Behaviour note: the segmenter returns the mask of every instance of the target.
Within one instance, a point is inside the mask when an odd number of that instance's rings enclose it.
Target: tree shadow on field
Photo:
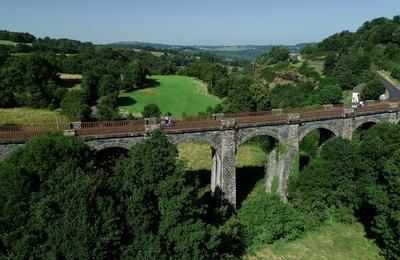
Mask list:
[[[240,207],[242,203],[252,191],[255,187],[256,183],[262,179],[263,179],[265,171],[265,167],[245,166],[246,167],[237,168],[236,172],[237,194],[237,206]],[[198,182],[199,193],[199,197],[206,203],[210,205],[214,203],[211,196],[211,170],[196,170],[189,173],[193,175],[193,183]]]
[[[82,80],[81,79],[77,79],[73,78],[71,79],[64,79],[60,80],[60,83],[61,87],[66,88],[70,88],[74,87],[79,84],[81,84]]]
[[[154,79],[148,78],[146,78],[145,82],[143,84],[142,88],[147,88],[156,87],[160,85],[160,82]]]
[[[144,89],[156,87],[160,85],[160,82],[154,79],[148,78],[146,78],[144,82],[135,86],[133,86],[129,87],[126,91],[131,92],[129,91],[134,91]]]
[[[243,202],[255,187],[256,183],[264,177],[265,168],[263,167],[249,166],[243,166],[245,167],[237,168],[236,171],[236,177],[237,177],[236,181],[237,185],[237,207],[239,208]]]
[[[134,99],[135,98],[124,96],[122,97],[118,97],[117,102],[119,106],[128,106],[133,105],[138,102]]]
[[[211,171],[209,170],[202,169],[200,170],[195,170],[189,171],[190,175],[193,175],[193,179],[196,181],[198,181],[199,188],[205,188],[209,186],[210,186],[211,180]]]

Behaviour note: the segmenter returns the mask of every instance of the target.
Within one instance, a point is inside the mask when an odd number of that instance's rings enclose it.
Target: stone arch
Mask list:
[[[340,132],[335,128],[326,124],[319,124],[314,126],[314,125],[307,128],[299,134],[299,140],[298,138],[299,143],[302,141],[305,136],[306,136],[314,130],[318,129],[322,129],[327,130],[333,133],[334,136],[338,137],[340,136]]]
[[[210,138],[199,135],[192,135],[188,134],[190,135],[182,135],[172,138],[170,137],[168,138],[170,142],[176,145],[180,145],[179,144],[191,141],[195,141],[205,143],[215,150],[218,150],[219,148],[219,144],[214,141]]]
[[[128,150],[130,150],[133,145],[134,144],[129,143],[119,142],[106,142],[102,143],[90,142],[87,144],[93,149],[97,151],[99,151],[112,148],[120,148]]]
[[[15,150],[20,146],[23,144],[6,144],[4,145],[0,145],[0,162],[5,160],[8,154]]]
[[[245,143],[254,137],[259,136],[268,136],[273,138],[279,142],[283,142],[285,140],[284,139],[281,135],[281,134],[271,129],[265,128],[260,128],[262,129],[257,129],[253,130],[248,133],[244,134],[242,137],[237,140],[237,148],[238,148]]]
[[[279,183],[279,179],[281,178],[284,162],[283,157],[279,155],[280,144],[284,144],[286,141],[285,137],[287,133],[288,129],[286,126],[263,126],[265,127],[260,127],[239,129],[237,136],[236,151],[236,156],[235,161],[236,161],[240,148],[247,142],[253,138],[258,137],[263,137],[268,139],[268,145],[264,151],[265,153],[265,162],[263,166],[243,165],[239,167],[236,163],[235,168],[236,166],[237,189],[236,193],[238,206],[240,206],[243,201],[250,193],[255,186],[257,182],[263,179],[264,185],[264,190],[269,193],[274,192],[278,192],[278,187],[273,187],[272,183]]]
[[[132,144],[120,142],[111,142],[107,143],[104,143],[97,145],[91,147],[94,151],[94,156],[96,167],[103,170],[103,172],[111,176],[114,172],[115,166],[117,162],[120,158],[125,157],[128,155],[130,148]]]
[[[215,196],[218,191],[216,190],[221,186],[222,180],[222,164],[221,151],[219,143],[219,132],[217,136],[215,133],[187,133],[189,134],[171,135],[167,136],[170,143],[177,145],[183,144],[192,141],[202,143],[207,145],[210,150],[210,164],[211,168],[210,171],[211,175],[203,175],[210,170],[206,169],[195,170],[194,172],[202,175],[199,175],[201,184],[211,184],[211,194]]]
[[[353,132],[353,134],[361,127],[366,124],[378,124],[382,123],[382,121],[376,118],[369,118],[367,119],[358,121],[354,123]]]

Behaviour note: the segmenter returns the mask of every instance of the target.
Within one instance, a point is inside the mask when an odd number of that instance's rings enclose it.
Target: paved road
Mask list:
[[[377,74],[380,79],[383,83],[389,94],[389,100],[398,99],[400,99],[400,90],[395,86],[387,80],[378,72],[377,73]]]

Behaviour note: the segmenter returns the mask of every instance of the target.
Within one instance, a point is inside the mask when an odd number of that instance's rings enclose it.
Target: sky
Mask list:
[[[135,41],[170,44],[187,45],[203,45],[294,44],[308,42],[317,42],[335,33],[345,30],[354,31],[366,21],[382,16],[391,18],[395,15],[400,15],[400,0],[242,0],[104,0],[0,0],[0,30],[29,32],[38,37],[67,38],[96,43],[108,43],[124,41]]]

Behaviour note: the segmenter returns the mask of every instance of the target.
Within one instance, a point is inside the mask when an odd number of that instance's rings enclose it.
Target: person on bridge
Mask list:
[[[165,117],[165,119],[161,121],[161,126],[174,126],[175,124],[176,123],[172,120],[171,113],[168,112]]]

